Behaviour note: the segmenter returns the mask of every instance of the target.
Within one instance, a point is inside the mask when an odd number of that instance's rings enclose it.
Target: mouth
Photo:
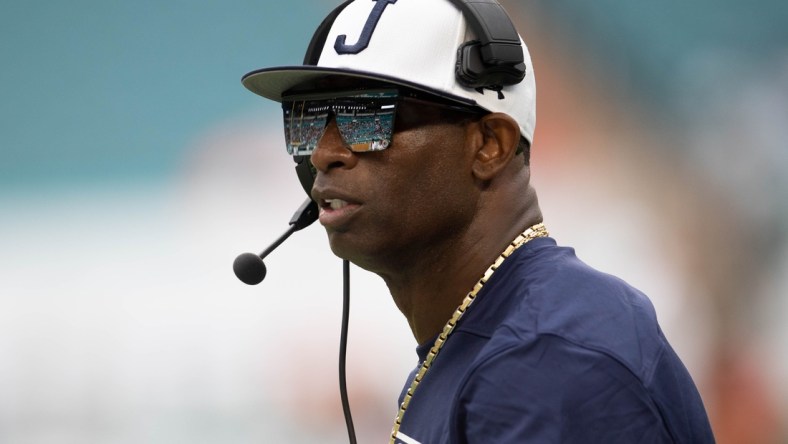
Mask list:
[[[348,202],[341,199],[323,199],[320,206],[327,209],[334,210],[340,210],[348,206]]]
[[[328,228],[337,228],[346,224],[352,217],[355,212],[360,208],[360,204],[355,203],[339,198],[323,198],[318,201],[319,207],[319,220],[322,225]]]

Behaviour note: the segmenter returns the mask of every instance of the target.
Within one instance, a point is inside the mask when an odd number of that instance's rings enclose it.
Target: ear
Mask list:
[[[481,118],[474,127],[478,132],[471,140],[476,141],[473,168],[473,175],[481,181],[489,181],[500,173],[512,160],[515,156],[520,137],[520,130],[518,125],[512,117],[503,113],[491,113]]]

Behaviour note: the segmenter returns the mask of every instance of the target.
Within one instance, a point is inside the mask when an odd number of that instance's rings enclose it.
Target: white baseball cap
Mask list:
[[[316,64],[266,68],[250,72],[241,78],[243,85],[252,92],[272,100],[281,101],[283,94],[295,87],[329,76],[337,76],[382,82],[418,90],[469,105],[475,105],[488,111],[505,113],[517,120],[523,137],[532,143],[535,124],[535,83],[532,65],[527,48],[519,35],[524,60],[525,76],[519,83],[502,87],[499,92],[493,90],[463,86],[456,74],[458,51],[463,44],[477,39],[473,29],[460,9],[451,0],[356,0],[345,4],[329,28],[322,47],[313,48],[320,54]],[[486,5],[502,9],[495,0],[481,0]],[[500,25],[500,21],[485,24],[494,33]],[[516,34],[510,23],[505,24]]]

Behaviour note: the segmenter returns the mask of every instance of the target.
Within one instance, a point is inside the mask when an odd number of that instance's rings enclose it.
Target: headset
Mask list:
[[[519,83],[525,78],[526,70],[522,45],[516,29],[509,16],[497,0],[449,0],[462,11],[469,25],[479,39],[463,43],[458,49],[455,75],[459,84],[482,92],[486,89],[498,92],[499,98],[503,98],[502,92],[503,87]],[[318,27],[311,40],[304,57],[303,65],[317,65],[322,51],[333,23],[342,11],[355,0],[346,0],[329,14]],[[308,156],[294,156],[297,176],[306,193],[310,195],[316,172]]]

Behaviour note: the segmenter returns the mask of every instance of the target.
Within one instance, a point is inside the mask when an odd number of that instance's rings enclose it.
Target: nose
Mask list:
[[[318,171],[326,173],[335,168],[352,168],[357,163],[357,155],[347,147],[339,132],[335,119],[331,119],[310,158],[311,162]]]

